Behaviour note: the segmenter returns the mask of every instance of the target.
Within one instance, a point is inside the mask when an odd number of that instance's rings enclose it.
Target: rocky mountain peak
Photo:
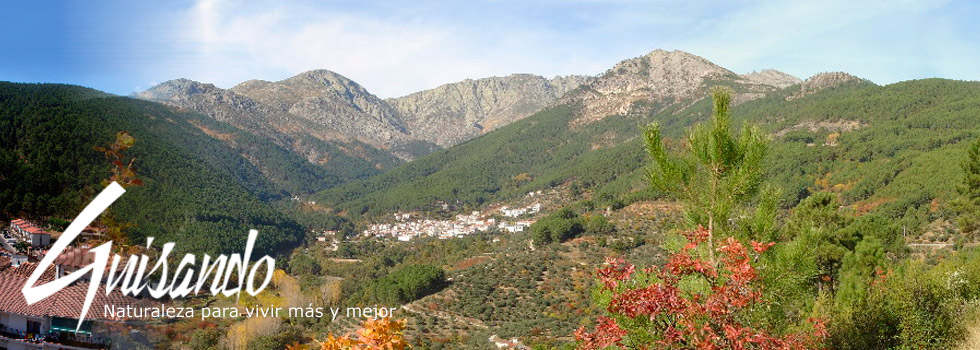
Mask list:
[[[654,50],[646,55],[622,61],[603,74],[593,85],[598,91],[605,93],[621,93],[639,89],[651,88],[671,95],[682,94],[700,85],[702,81],[710,77],[734,76],[734,73],[715,64],[699,56],[681,51]]]
[[[356,113],[360,117],[368,117],[389,125],[403,133],[406,132],[397,113],[382,100],[355,82],[337,73],[323,69],[303,72],[295,76],[277,82],[257,81],[248,81],[232,88],[232,91],[281,110],[314,119],[319,119],[323,113],[340,113],[350,118]]]
[[[361,142],[407,160],[440,147],[449,147],[514,122],[555,103],[567,103],[582,107],[572,125],[596,121],[611,115],[648,115],[674,105],[689,105],[707,97],[711,85],[721,84],[735,89],[735,104],[762,97],[775,90],[798,84],[802,85],[803,93],[857,78],[836,72],[816,76],[804,82],[788,74],[773,70],[754,72],[740,76],[699,56],[681,51],[654,50],[644,55],[622,61],[597,77],[570,76],[547,78],[530,74],[513,74],[507,76],[465,80],[383,101],[358,83],[327,69],[310,70],[279,81],[249,80],[227,90],[185,79],[172,80],[140,93],[136,97],[168,103],[200,112],[261,134],[268,130],[269,136],[284,145],[297,134],[310,135],[325,141]]]
[[[741,77],[752,83],[766,85],[781,88],[785,88],[793,85],[800,84],[802,80],[789,74],[773,69],[764,69],[766,70],[756,71],[741,75]]]
[[[530,74],[513,74],[503,77],[493,77],[473,80],[469,79],[440,86],[433,89],[422,91],[386,101],[397,109],[404,119],[408,127],[415,136],[444,147],[448,147],[521,119],[539,110],[568,92],[593,79],[583,76],[558,76],[550,79]]]
[[[804,89],[820,89],[838,86],[848,82],[857,82],[864,81],[864,79],[859,78],[850,74],[842,72],[827,72],[823,73],[820,73],[806,79],[802,84]]]
[[[821,90],[840,86],[848,83],[867,82],[867,80],[842,72],[827,72],[823,73],[820,73],[808,78],[801,83],[800,91],[793,95],[787,97],[787,100],[791,100],[809,95]]]
[[[141,99],[170,101],[185,100],[191,96],[219,91],[222,90],[212,84],[199,82],[183,78],[179,78],[163,82],[141,92],[134,93],[134,96]]]
[[[577,100],[582,102],[583,110],[579,119],[574,123],[588,123],[615,114],[629,115],[636,102],[661,102],[669,104],[690,98],[704,90],[706,81],[727,79],[732,80],[740,79],[738,75],[699,56],[681,51],[654,50],[646,55],[622,61],[598,77],[579,93],[568,96],[568,100]]]
[[[311,93],[322,93],[326,91],[331,91],[347,93],[370,94],[367,90],[355,82],[339,74],[329,70],[323,69],[317,69],[304,72],[280,82],[280,84],[291,86],[300,91],[307,91]]]
[[[307,71],[286,79],[274,82],[259,80],[250,80],[235,86],[231,90],[264,103],[287,110],[291,106],[303,100],[322,97],[332,97],[349,102],[356,102],[356,100],[363,99],[362,103],[375,103],[380,100],[354,81],[334,72],[323,69]]]

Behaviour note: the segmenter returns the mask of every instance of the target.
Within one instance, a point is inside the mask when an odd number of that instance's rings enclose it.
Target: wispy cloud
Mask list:
[[[199,49],[193,77],[228,86],[250,77],[283,78],[307,69],[326,68],[345,74],[383,96],[395,96],[457,80],[521,72],[543,74],[596,74],[618,61],[657,48],[682,48],[740,72],[774,67],[802,77],[829,70],[845,70],[881,83],[936,75],[977,79],[979,73],[963,61],[977,55],[978,45],[962,35],[963,27],[974,25],[947,13],[964,4],[947,1],[770,1],[743,2],[627,1],[573,1],[558,5],[552,2],[479,1],[460,3],[421,1],[366,7],[356,3],[325,5],[301,2],[254,5],[228,0],[200,0],[187,12],[192,24],[185,38]]]
[[[881,83],[935,76],[980,81],[980,65],[973,63],[980,54],[980,26],[973,17],[980,12],[979,4],[964,0],[821,1],[729,0],[690,1],[680,0],[577,0],[560,2],[541,0],[475,0],[471,1],[399,0],[382,2],[293,0],[273,1],[213,0],[135,3],[118,0],[95,4],[79,0],[69,0],[66,7],[44,8],[57,26],[37,26],[25,32],[14,10],[0,15],[0,31],[18,34],[0,42],[19,55],[0,59],[0,79],[73,82],[123,94],[168,79],[184,77],[228,87],[248,79],[279,80],[309,69],[328,68],[349,77],[382,97],[396,96],[458,80],[515,73],[558,74],[598,74],[623,59],[641,55],[658,48],[687,50],[737,72],[774,68],[802,77],[829,70],[842,70]]]
[[[470,22],[434,7],[426,14],[417,9],[403,10],[382,9],[369,13],[348,7],[319,7],[313,4],[296,4],[258,7],[238,2],[218,0],[200,0],[187,13],[188,25],[180,37],[196,54],[194,68],[187,72],[189,77],[229,86],[251,77],[269,79],[283,78],[309,69],[328,68],[360,82],[379,95],[394,96],[461,79],[524,72],[544,74],[594,73],[610,62],[598,62],[560,47],[577,44],[552,31],[507,26],[508,18]]]

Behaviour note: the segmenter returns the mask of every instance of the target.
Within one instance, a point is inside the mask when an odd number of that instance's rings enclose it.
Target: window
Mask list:
[[[41,323],[36,321],[29,321],[31,320],[27,321],[27,333],[32,333],[37,334],[35,333],[40,333],[41,327]]]

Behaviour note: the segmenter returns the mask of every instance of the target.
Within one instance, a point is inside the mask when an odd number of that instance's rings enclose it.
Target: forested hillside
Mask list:
[[[241,251],[248,229],[259,229],[259,248],[267,252],[287,248],[299,242],[304,231],[297,223],[284,217],[262,200],[281,196],[288,188],[330,179],[330,175],[285,150],[226,125],[199,115],[173,112],[170,107],[129,98],[108,96],[97,91],[76,86],[0,83],[0,136],[4,141],[0,147],[0,214],[7,217],[24,216],[37,219],[52,216],[70,220],[102,187],[101,182],[109,178],[113,162],[94,148],[112,144],[118,132],[125,131],[136,140],[125,156],[133,159],[137,177],[143,181],[143,186],[133,186],[111,209],[113,216],[122,222],[131,243],[140,244],[149,235],[165,241],[180,241],[179,248],[198,252]],[[268,168],[275,168],[283,186],[267,178]],[[233,139],[239,147],[231,148],[222,138]]]
[[[636,120],[614,116],[615,122],[593,124],[579,130],[569,129],[567,125],[573,115],[571,106],[559,106],[541,112],[481,137],[397,168],[376,177],[342,186],[314,197],[360,213],[364,212],[381,213],[393,210],[426,206],[438,200],[459,201],[471,205],[477,205],[493,198],[518,195],[531,188],[540,188],[559,183],[561,179],[548,177],[553,173],[574,165],[595,148],[594,139],[603,138],[614,144],[620,143],[640,130]],[[579,173],[587,177],[595,177],[599,181],[609,181],[617,176],[616,168],[609,168],[610,172]],[[628,170],[634,168],[643,160],[642,153],[634,157],[618,158],[625,164],[618,168]]]
[[[758,123],[774,140],[767,168],[772,182],[782,188],[784,206],[792,206],[810,193],[824,190],[842,193],[847,204],[857,204],[863,210],[879,210],[889,216],[902,216],[907,207],[919,208],[935,199],[946,200],[960,181],[959,163],[947,160],[962,158],[966,142],[980,133],[980,87],[979,83],[932,79],[879,86],[859,80],[805,94],[799,84],[734,107],[737,122]],[[615,115],[585,126],[568,126],[578,110],[568,105],[548,109],[482,137],[397,168],[373,178],[340,186],[320,194],[318,198],[341,209],[374,213],[423,207],[439,200],[477,205],[487,201],[512,198],[528,191],[566,183],[594,190],[598,198],[630,198],[629,194],[647,190],[644,177],[647,161],[640,136],[642,126],[657,120],[674,147],[686,126],[705,119],[710,113],[709,99],[701,99],[682,108],[670,107],[649,115]]]

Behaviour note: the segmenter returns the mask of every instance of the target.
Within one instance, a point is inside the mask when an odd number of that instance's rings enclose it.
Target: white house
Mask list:
[[[114,305],[120,307],[141,305],[143,301],[121,295],[118,291],[106,296],[104,291],[98,291],[85,321],[80,328],[76,330],[84,298],[89,284],[81,281],[68,286],[54,295],[32,305],[28,305],[20,290],[36,267],[35,263],[25,263],[15,267],[10,265],[0,266],[0,349],[14,350],[29,349],[65,349],[80,350],[109,348],[110,342],[106,322],[111,320],[104,317],[102,311],[105,305]],[[55,269],[49,269],[41,278],[42,283],[55,279]]]
[[[41,247],[49,245],[51,242],[51,238],[50,233],[38,227],[23,219],[15,219],[17,220],[12,220],[10,225],[11,229],[10,231],[17,240],[31,243],[32,247]]]

